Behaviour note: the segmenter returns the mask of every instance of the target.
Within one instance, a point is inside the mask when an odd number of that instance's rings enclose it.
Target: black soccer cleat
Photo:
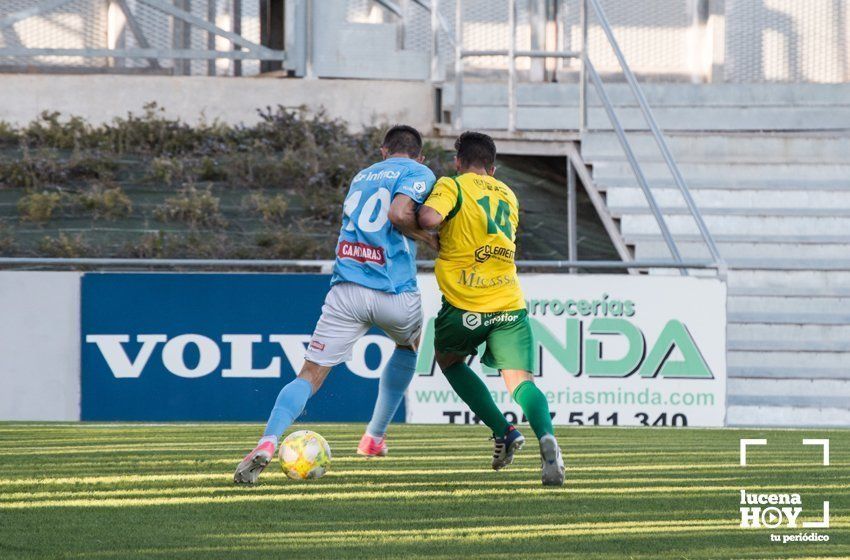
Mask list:
[[[514,454],[521,449],[525,441],[524,436],[511,424],[502,437],[496,437],[495,433],[491,439],[494,441],[494,450],[492,464],[492,468],[497,471],[509,465],[513,462]]]

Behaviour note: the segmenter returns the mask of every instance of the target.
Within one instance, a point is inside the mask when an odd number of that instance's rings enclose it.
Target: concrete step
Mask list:
[[[765,106],[786,108],[795,107],[850,106],[850,84],[685,84],[643,83],[641,87],[651,107],[716,107],[721,108]],[[519,106],[560,107],[578,107],[579,89],[577,84],[541,83],[519,83],[517,89],[517,98]],[[466,80],[463,85],[464,102],[473,105],[508,106],[508,91],[505,82]],[[606,84],[606,93],[615,107],[637,107],[637,102],[628,85],[623,83]],[[448,82],[442,85],[444,103],[447,107],[454,104],[454,82]],[[592,85],[588,89],[588,106],[602,106]]]
[[[850,325],[850,313],[833,312],[829,313],[805,312],[776,312],[761,311],[757,312],[731,312],[727,313],[728,324],[744,324],[757,325],[761,324],[774,325]]]
[[[850,208],[826,206],[820,207],[811,206],[805,207],[767,207],[763,206],[753,207],[730,207],[712,207],[700,208],[700,212],[704,216],[734,217],[745,216],[756,218],[773,218],[777,217],[788,218],[806,218],[810,217],[825,218],[837,218],[850,216]],[[618,216],[649,213],[649,208],[642,206],[614,206],[609,204],[609,209],[613,215]],[[666,216],[673,216],[691,215],[690,209],[684,206],[680,207],[659,205],[661,212]]]
[[[843,297],[850,296],[850,286],[833,285],[819,286],[795,285],[769,286],[738,286],[733,283],[727,285],[727,295],[732,296],[740,296],[744,295],[759,296],[765,295],[791,297]],[[734,270],[733,275],[739,272]]]
[[[790,352],[797,354],[804,353],[836,353],[842,355],[850,353],[850,340],[806,340],[802,339],[780,340],[736,339],[727,341],[728,351],[753,352],[760,354]]]
[[[850,407],[847,407],[844,397],[839,397],[819,395],[798,395],[794,394],[782,395],[764,395],[750,394],[742,395],[728,394],[727,399],[727,405],[732,406],[767,406],[771,407],[784,406],[800,408],[840,408],[850,411]]]
[[[686,180],[692,179],[697,180],[713,179],[720,184],[730,180],[754,179],[763,180],[791,179],[798,183],[804,183],[809,180],[846,180],[850,175],[850,160],[843,163],[781,163],[777,164],[708,162],[679,164],[680,171]],[[601,182],[615,178],[634,178],[634,172],[625,160],[595,162],[593,166],[593,177]],[[666,163],[655,161],[640,161],[640,167],[646,179],[667,178],[672,177]]]
[[[788,257],[783,259],[735,258],[726,259],[726,264],[731,268],[741,270],[762,270],[783,272],[794,271],[806,271],[810,270],[834,273],[850,271],[850,259],[813,259]]]
[[[757,293],[771,293],[780,294],[784,290],[800,292],[807,290],[812,294],[838,294],[847,293],[846,289],[850,284],[850,272],[842,271],[825,271],[811,270],[789,271],[749,270],[730,270],[728,274],[728,284],[731,293],[740,293],[748,289]]]
[[[807,352],[799,353],[787,351],[728,351],[727,356],[727,367],[746,368],[750,367],[761,368],[786,368],[795,367],[834,370],[838,372],[843,372],[850,380],[850,352]]]
[[[732,190],[737,189],[779,192],[799,190],[803,188],[814,191],[825,191],[840,192],[850,189],[850,177],[821,179],[795,176],[785,177],[752,177],[748,178],[732,177],[694,177],[686,178],[686,183],[690,191],[703,190]],[[628,176],[594,176],[594,183],[599,191],[606,191],[616,188],[639,188],[638,184],[633,174]],[[648,177],[648,184],[653,189],[679,189],[672,177]]]
[[[827,275],[842,274],[850,271],[850,260],[816,259],[764,259],[746,258],[742,259],[728,258],[724,260],[730,272],[767,272],[777,274],[788,274],[794,272],[811,272],[822,273]],[[669,255],[662,254],[660,258],[665,259],[671,259],[671,268],[667,269],[654,268],[649,271],[650,274],[669,275],[677,275],[671,251]],[[716,274],[713,268],[703,268],[696,266],[690,273],[696,276],[712,276]],[[769,293],[770,287],[762,286],[763,291],[756,294]],[[822,295],[835,295],[831,293]]]
[[[842,130],[850,128],[850,89],[847,84],[814,85],[800,84],[787,85],[775,84],[740,85],[710,84],[697,85],[643,84],[643,90],[662,130],[712,130],[725,131],[748,130]],[[578,86],[574,84],[519,84],[517,91],[517,127],[522,130],[576,130],[578,126]],[[482,82],[467,80],[463,85],[463,128],[503,129],[507,127],[507,88],[505,82]],[[646,130],[647,126],[632,93],[625,84],[610,84],[605,87],[622,124],[628,130]],[[611,125],[595,94],[594,88],[590,88],[588,118],[590,129],[611,130]],[[442,86],[443,110],[452,111],[454,107],[454,83],[447,83]]]
[[[808,314],[817,313],[826,315],[839,314],[850,316],[850,297],[815,297],[749,296],[729,296],[727,302],[727,311],[730,315],[737,314],[762,313],[771,313]]]
[[[708,162],[797,163],[846,163],[850,147],[850,136],[846,133],[799,132],[795,133],[739,133],[731,132],[723,134],[709,133],[674,132],[665,134],[667,144],[678,162]],[[582,135],[581,152],[584,160],[591,163],[604,160],[624,160],[624,153],[614,133],[597,131]],[[641,162],[663,160],[653,136],[647,132],[634,132],[627,136],[633,150]]]
[[[850,253],[850,245],[842,243],[777,243],[761,242],[757,243],[743,242],[724,242],[715,240],[722,256],[726,259],[788,259],[798,255],[809,260],[822,259],[839,259],[848,260]],[[666,258],[670,255],[665,243],[660,237],[653,239],[626,239],[627,243],[635,244],[635,258],[640,259]],[[687,258],[699,259],[710,258],[708,248],[702,240],[696,241],[685,241],[675,239],[677,246],[682,255]]]
[[[829,259],[785,258],[733,258],[725,259],[727,265],[731,268],[739,270],[760,270],[784,272],[795,271],[820,271],[832,273],[850,271],[850,259]]]
[[[810,245],[831,244],[850,244],[850,235],[834,234],[810,234],[800,233],[773,235],[744,235],[731,233],[733,234],[713,234],[715,241],[719,243],[784,243]],[[656,234],[640,234],[636,233],[629,238],[634,242],[659,240],[661,238]],[[679,242],[694,242],[701,241],[702,237],[698,234],[682,234],[675,239]]]
[[[790,340],[796,338],[808,340],[831,340],[835,341],[846,340],[850,337],[850,324],[825,325],[819,324],[776,324],[754,323],[741,323],[729,322],[727,329],[727,338],[737,340],[753,339],[758,340]]]
[[[778,426],[795,427],[845,427],[850,425],[850,409],[834,407],[822,407],[760,406],[732,405],[727,407],[726,422],[729,427],[774,427]]]
[[[805,231],[809,234],[825,235],[838,231],[850,231],[850,214],[842,214],[840,210],[824,209],[805,209],[806,215],[800,216],[779,215],[774,209],[771,214],[754,208],[750,213],[743,213],[739,215],[726,215],[720,212],[716,213],[703,212],[703,218],[712,234],[725,234],[762,235],[779,234],[791,231]],[[621,217],[621,231],[627,236],[638,233],[659,233],[658,225],[654,217],[645,209],[635,209],[611,208],[612,213]],[[664,210],[664,217],[669,229],[674,235],[699,233],[691,214],[682,214]]]
[[[762,190],[744,189],[691,189],[691,194],[700,209],[729,207],[748,208],[758,207],[767,208],[782,208],[795,209],[811,207],[832,208],[850,208],[850,189],[841,192],[812,190],[806,189],[802,183],[798,190],[784,190],[781,196],[770,196]],[[643,190],[635,186],[610,188],[606,189],[608,205],[614,207],[643,206],[647,204]],[[680,190],[672,188],[652,188],[652,193],[659,205],[670,207],[686,207],[685,202]]]
[[[850,379],[850,371],[843,367],[835,368],[817,368],[804,365],[800,366],[731,366],[727,368],[727,373],[730,378],[765,379]]]
[[[733,111],[726,107],[653,107],[656,122],[662,130],[696,130],[719,131],[758,130],[846,130],[850,119],[850,106],[824,106],[820,107],[801,107],[792,111],[779,107],[749,107],[744,111]],[[579,130],[578,108],[562,107],[540,107],[518,106],[515,126],[521,130]],[[463,129],[504,130],[508,124],[508,106],[484,106],[464,104],[462,119]],[[647,130],[648,128],[640,109],[627,107],[617,109],[617,117],[622,127],[627,130]],[[611,130],[612,126],[603,108],[589,107],[588,112],[588,128],[595,130]],[[454,106],[444,103],[445,110],[451,111]]]
[[[809,407],[813,406],[843,408],[850,409],[850,379],[774,379],[744,378],[733,377],[729,379],[727,385],[728,403],[733,405],[760,406],[796,406]]]

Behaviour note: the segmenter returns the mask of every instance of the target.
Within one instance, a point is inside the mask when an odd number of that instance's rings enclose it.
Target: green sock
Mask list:
[[[535,385],[533,381],[524,381],[517,386],[513,394],[513,398],[521,407],[523,411],[538,439],[548,434],[554,435],[553,427],[547,400],[545,396],[539,388]]]
[[[505,418],[503,414],[494,402],[490,392],[482,380],[465,364],[461,362],[447,368],[444,374],[454,390],[458,395],[483,422],[492,430],[494,434],[501,437],[510,425]]]

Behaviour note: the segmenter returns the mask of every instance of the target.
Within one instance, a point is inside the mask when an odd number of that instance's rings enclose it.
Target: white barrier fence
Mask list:
[[[714,279],[667,277],[524,275],[523,283],[535,332],[538,382],[549,397],[557,424],[682,425],[723,426],[726,408],[725,328],[725,286]],[[81,272],[0,271],[0,420],[79,420],[81,389],[81,308],[87,304],[80,299]],[[426,322],[426,330],[416,378],[407,397],[407,421],[420,423],[471,422],[472,415],[453,393],[433,361],[433,319],[441,303],[433,275],[421,275]],[[504,410],[520,419],[521,411],[510,401],[498,377],[475,361],[472,366],[482,372]],[[120,317],[120,304],[112,311]]]

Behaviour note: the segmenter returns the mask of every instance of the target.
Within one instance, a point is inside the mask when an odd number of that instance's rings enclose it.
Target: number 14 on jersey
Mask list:
[[[513,232],[510,220],[510,208],[506,201],[499,200],[495,211],[495,217],[491,209],[491,197],[485,196],[476,201],[484,210],[487,220],[487,234],[496,234],[499,229],[510,239],[513,240]]]

